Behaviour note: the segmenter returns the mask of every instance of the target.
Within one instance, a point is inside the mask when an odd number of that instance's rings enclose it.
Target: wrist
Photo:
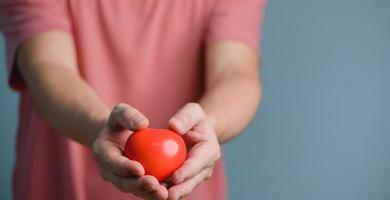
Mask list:
[[[205,117],[213,129],[219,141],[221,141],[221,139],[223,135],[225,132],[225,118],[221,116],[220,117],[217,113],[213,112],[211,108],[208,108],[206,104],[202,104],[202,102],[200,102],[199,105],[201,106],[205,113],[206,117]]]
[[[221,139],[223,136],[225,132],[225,121],[223,117],[218,117],[214,115],[210,114],[207,114],[207,120],[208,120],[216,135],[219,141],[221,141]]]

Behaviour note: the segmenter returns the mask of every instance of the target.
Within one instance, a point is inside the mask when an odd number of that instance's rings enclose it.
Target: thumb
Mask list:
[[[128,129],[132,131],[136,131],[145,128],[149,125],[149,121],[148,120],[141,112],[134,108],[128,105],[129,104],[120,103],[114,107],[107,121],[107,123],[110,127],[111,129],[116,130],[122,130],[123,128]]]
[[[202,107],[197,103],[188,103],[181,109],[169,120],[169,124],[170,128],[177,132],[181,134],[185,134],[186,133],[190,130],[197,124],[206,116],[204,112]]]

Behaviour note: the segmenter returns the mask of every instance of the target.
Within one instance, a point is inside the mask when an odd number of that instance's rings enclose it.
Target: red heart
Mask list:
[[[169,130],[163,129],[152,129],[148,128],[136,132],[131,135],[128,139],[125,146],[125,156],[132,160],[137,161],[141,163],[145,170],[145,175],[151,175],[155,177],[160,181],[161,181],[167,178],[177,169],[181,166],[186,158],[186,146],[184,141],[182,137],[177,133]]]

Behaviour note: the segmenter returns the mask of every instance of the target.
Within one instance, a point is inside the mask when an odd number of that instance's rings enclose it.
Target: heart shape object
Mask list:
[[[146,175],[151,175],[155,177],[160,181],[161,181],[167,178],[177,169],[182,165],[186,158],[186,146],[182,136],[175,132],[165,129],[155,129],[147,128],[133,133],[128,139],[126,143],[124,152],[126,157],[132,160],[138,161],[144,167]]]

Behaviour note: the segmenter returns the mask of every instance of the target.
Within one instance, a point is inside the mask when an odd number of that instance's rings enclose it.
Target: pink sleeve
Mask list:
[[[9,84],[14,89],[24,89],[25,87],[23,80],[15,64],[15,55],[18,48],[22,42],[34,35],[49,30],[60,30],[69,31],[69,23],[64,5],[58,0],[0,0],[0,29],[3,33],[5,37],[6,49],[6,56],[9,75]]]
[[[206,39],[207,44],[223,40],[236,40],[244,43],[257,50],[259,49],[261,26],[263,19],[264,10],[265,4],[265,0],[216,0],[211,16]]]

